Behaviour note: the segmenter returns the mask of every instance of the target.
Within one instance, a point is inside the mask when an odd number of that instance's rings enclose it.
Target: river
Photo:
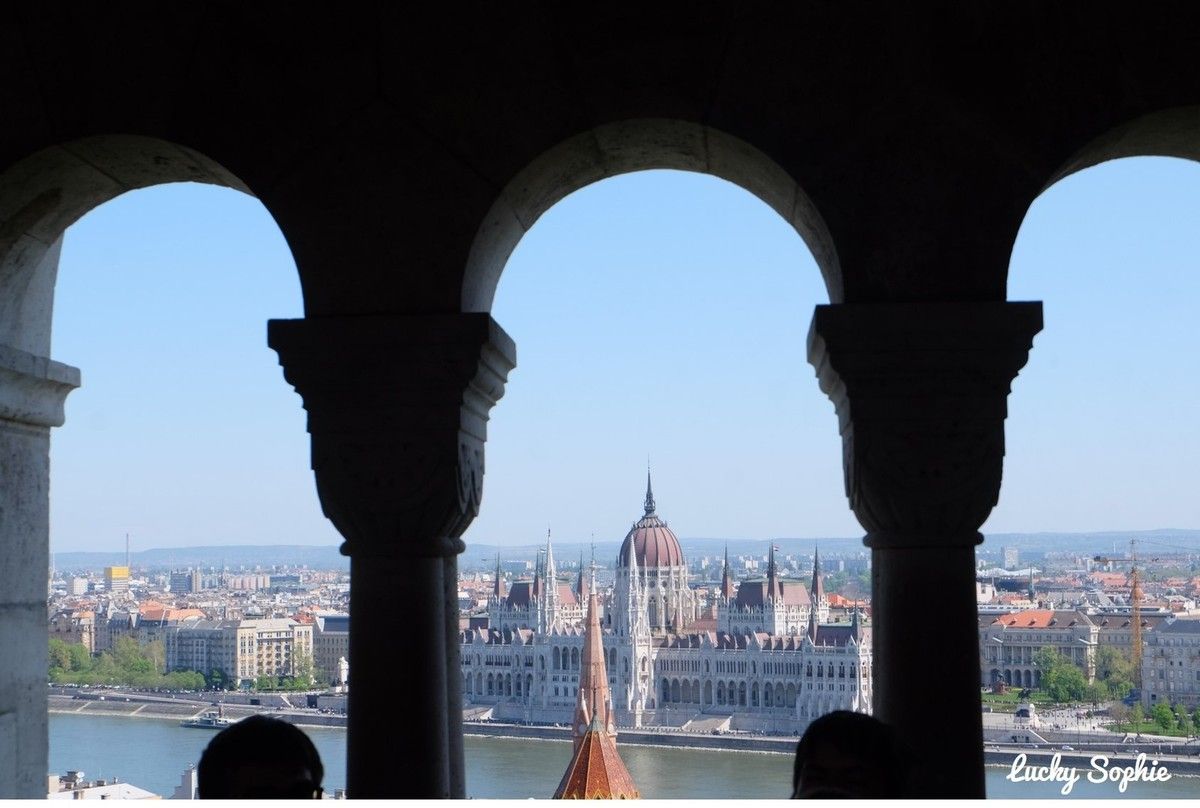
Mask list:
[[[59,775],[70,769],[83,770],[89,779],[115,777],[169,798],[188,764],[194,763],[213,734],[210,730],[183,728],[173,721],[147,718],[50,714],[50,768]],[[709,798],[785,798],[790,786],[792,760],[789,755],[631,746],[619,743],[621,755],[644,797],[686,799]],[[474,737],[465,738],[468,797],[520,799],[551,796],[571,756],[570,742]],[[1200,798],[1200,778],[1176,776],[1166,783],[1132,783],[1125,795],[1118,792],[1116,784],[1091,784],[1084,779],[1073,789],[1072,798]],[[329,793],[345,785],[345,729],[305,728],[318,748],[326,768],[324,786]],[[1058,798],[1059,785],[1043,783],[1010,783],[1005,778],[1008,769],[989,767],[987,773],[988,794],[994,798]],[[403,760],[397,760],[397,772],[403,769]]]

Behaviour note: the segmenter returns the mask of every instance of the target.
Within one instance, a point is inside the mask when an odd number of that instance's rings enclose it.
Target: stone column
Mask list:
[[[81,383],[78,369],[12,347],[0,344],[0,532],[0,753],[0,798],[45,799],[48,768],[47,677],[47,609],[49,557],[49,428],[63,424],[65,397]]]
[[[873,593],[874,715],[897,728],[915,752],[914,797],[984,797],[978,636],[974,584],[974,548],[982,539],[979,529],[998,500],[1004,451],[1004,423],[1010,383],[1027,360],[1033,337],[1041,328],[1041,303],[848,304],[816,307],[807,347],[822,387],[835,404],[843,443],[845,486],[851,507],[867,532],[864,543],[872,549]]]
[[[351,595],[348,793],[355,798],[464,798],[457,602],[457,556],[465,547],[459,538],[479,510],[488,412],[502,395],[507,374],[515,366],[515,344],[486,313],[322,318],[270,322],[268,343],[279,353],[285,376],[303,398],[312,442],[312,463],[322,508],[345,539],[341,552],[351,557]]]

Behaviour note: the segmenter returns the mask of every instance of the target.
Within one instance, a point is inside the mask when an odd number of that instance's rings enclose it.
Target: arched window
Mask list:
[[[743,681],[738,684],[738,704],[741,706],[746,706],[747,702],[747,692],[746,683]]]
[[[559,670],[561,667],[561,657],[559,648],[555,647],[552,653],[552,666],[554,670]]]
[[[570,655],[571,670],[579,670],[579,652],[577,648],[572,647]]]
[[[751,707],[759,707],[759,686],[757,682],[754,682],[751,688]]]
[[[661,685],[662,689],[662,701],[664,704],[670,702],[671,697],[670,688],[670,684],[668,680],[664,678]]]
[[[726,700],[725,683],[722,681],[717,684],[717,706],[724,706]]]

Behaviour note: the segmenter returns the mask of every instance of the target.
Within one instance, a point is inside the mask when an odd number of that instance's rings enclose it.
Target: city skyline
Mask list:
[[[810,308],[827,299],[813,260],[794,232],[755,197],[719,179],[676,172],[642,172],[591,185],[552,208],[519,244],[500,284],[493,316],[518,344],[518,366],[490,423],[483,511],[464,537],[468,544],[533,544],[548,524],[562,537],[618,539],[636,515],[646,454],[651,456],[662,511],[682,536],[853,538],[862,534],[845,501],[836,418],[803,355]],[[54,358],[82,367],[84,385],[67,400],[67,424],[52,435],[52,547],[55,552],[111,548],[129,531],[136,547],[263,543],[336,545],[342,540],[320,513],[310,470],[303,411],[264,341],[265,319],[301,315],[300,289],[286,244],[258,201],[227,189],[175,184],[127,194],[87,215],[66,234],[56,307]],[[1200,436],[1184,410],[1196,394],[1196,345],[1185,309],[1200,275],[1190,271],[1197,239],[1185,225],[1200,204],[1200,167],[1183,161],[1143,158],[1100,166],[1056,184],[1033,205],[1014,247],[1008,297],[1045,300],[1047,324],[1010,396],[1004,489],[984,533],[1192,528],[1198,523],[1186,463]],[[695,316],[709,323],[705,344],[696,345],[686,324]],[[1125,386],[1109,390],[1112,365],[1121,366]],[[1154,449],[1168,441],[1182,450],[1164,458]]]

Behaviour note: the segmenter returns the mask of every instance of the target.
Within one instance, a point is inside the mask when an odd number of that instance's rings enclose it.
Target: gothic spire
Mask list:
[[[731,599],[735,596],[729,571],[728,544],[726,542],[724,554],[724,563],[721,587],[721,594],[724,599]]]
[[[589,596],[587,616],[581,659],[577,700],[572,728],[574,744],[573,756],[554,795],[555,799],[586,798],[596,799],[639,798],[638,790],[616,749],[616,729],[609,689],[601,631],[599,621],[597,596],[594,591]]]
[[[775,557],[775,544],[772,542],[769,549],[768,564],[768,597],[775,599],[780,597],[781,593],[777,577],[777,571]]]
[[[650,516],[655,515],[656,505],[654,497],[652,492],[650,467],[648,463],[647,474],[647,487],[646,496],[644,504],[645,515]]]
[[[500,553],[498,551],[496,561],[496,577],[492,595],[497,599],[501,599],[503,596],[503,589],[501,573]]]
[[[820,570],[819,555],[819,550],[814,546],[814,567],[812,580],[812,584],[810,590],[813,608],[816,608],[820,601],[825,600],[825,594]]]

